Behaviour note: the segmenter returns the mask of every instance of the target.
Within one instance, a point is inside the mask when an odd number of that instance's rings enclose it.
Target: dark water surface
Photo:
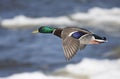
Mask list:
[[[93,7],[109,8],[116,7],[120,7],[120,1],[118,0],[113,0],[115,1],[111,0],[0,0],[0,17],[3,18],[10,18],[14,16],[21,15],[23,15],[31,17],[44,17],[44,16],[48,17],[59,16],[72,14],[76,12],[82,11],[84,12]]]

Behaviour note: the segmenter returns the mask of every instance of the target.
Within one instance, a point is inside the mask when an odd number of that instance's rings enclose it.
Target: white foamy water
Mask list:
[[[14,17],[14,18],[2,20],[1,23],[2,26],[8,28],[13,28],[28,27],[32,26],[47,25],[77,25],[81,24],[89,26],[93,26],[108,30],[109,31],[117,30],[118,32],[120,29],[120,8],[115,8],[107,9],[94,7],[94,8],[89,9],[88,12],[84,13],[80,12],[72,14],[68,16],[51,17],[47,17],[33,18],[27,17],[23,15],[19,15]]]
[[[32,73],[27,73],[15,74],[11,76],[4,78],[0,78],[1,79],[74,79],[69,77],[68,78],[66,77],[56,76],[58,77],[45,75],[43,73],[39,72],[34,72]]]
[[[51,24],[58,25],[66,25],[75,24],[75,22],[70,21],[68,17],[67,19],[67,16],[56,17],[52,17],[48,18],[49,17],[34,18],[27,17],[23,15],[18,15],[20,16],[17,16],[12,19],[7,19],[2,21],[1,24],[3,27],[10,28],[15,28],[30,27],[34,26],[47,25],[53,25]]]
[[[88,59],[84,59],[81,63],[77,64],[72,64],[67,66],[67,68],[66,66],[64,70],[70,74],[72,74],[77,76],[78,74],[78,76],[81,75],[86,75],[91,79],[120,79],[120,74],[119,76],[120,70],[120,59],[114,60],[110,60],[106,59],[102,60]]]
[[[95,26],[98,27],[99,25],[99,28],[103,28],[107,30],[113,30],[115,27],[115,29],[119,29],[120,31],[120,8],[105,9],[99,8],[95,7],[97,8],[93,8],[91,9],[86,13],[78,13],[71,15],[71,18],[76,21],[83,23],[85,25]]]
[[[37,78],[42,79],[120,79],[120,59],[112,60],[105,59],[101,60],[91,59],[83,59],[80,63],[76,64],[70,64],[66,66],[66,67],[56,71],[54,72],[58,74],[56,75],[51,75],[53,74],[49,75],[50,76],[44,74],[40,72],[24,73],[15,74],[8,77],[6,77],[0,78],[1,79],[39,79]],[[63,74],[65,75],[60,75]],[[82,77],[83,76],[85,77]]]

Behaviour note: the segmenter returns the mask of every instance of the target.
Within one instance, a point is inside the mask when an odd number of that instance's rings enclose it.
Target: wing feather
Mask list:
[[[79,40],[77,39],[73,39],[75,38],[69,36],[67,37],[63,40],[63,47],[65,56],[67,60],[70,60],[77,52],[79,48]]]

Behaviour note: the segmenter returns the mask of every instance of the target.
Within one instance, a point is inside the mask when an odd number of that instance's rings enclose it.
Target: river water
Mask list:
[[[120,40],[119,42],[120,36],[120,4],[119,6],[120,1],[118,0],[104,0],[49,0],[1,0],[0,3],[1,7],[0,8],[0,60],[0,79],[39,79],[94,79],[119,79],[120,77],[119,75],[120,71]],[[46,25],[58,27],[75,26],[85,28],[101,36],[105,36],[108,40],[108,42],[103,44],[97,45],[88,45],[84,50],[80,51],[78,51],[77,55],[74,56],[73,59],[68,62],[66,62],[63,52],[61,39],[55,36],[50,34],[46,35],[42,34],[37,34],[35,35],[31,33],[32,31],[42,25]]]

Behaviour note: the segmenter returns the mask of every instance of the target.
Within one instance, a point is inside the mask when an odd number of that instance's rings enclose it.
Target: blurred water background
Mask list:
[[[120,79],[120,23],[120,1],[118,0],[0,0],[0,79],[56,79]],[[108,42],[103,44],[97,45],[88,45],[83,51],[79,51],[75,57],[73,57],[73,59],[68,62],[65,60],[62,47],[61,39],[53,35],[47,34],[49,35],[40,34],[32,35],[31,31],[42,25],[53,25],[57,27],[75,26],[85,28],[101,36],[106,36],[108,40]]]

